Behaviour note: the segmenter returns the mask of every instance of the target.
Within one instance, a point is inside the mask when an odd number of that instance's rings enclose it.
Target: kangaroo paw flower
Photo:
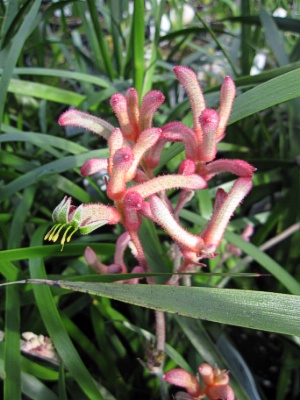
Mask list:
[[[57,241],[62,230],[65,229],[65,231],[60,242],[62,247],[66,241],[70,242],[72,236],[77,231],[84,235],[91,233],[94,230],[106,224],[117,224],[120,220],[120,216],[117,210],[112,207],[99,204],[91,204],[81,205],[78,207],[71,205],[72,198],[65,196],[61,203],[55,208],[52,215],[53,221],[55,224],[45,236],[43,239],[55,242]]]
[[[174,72],[177,78],[184,88],[186,92],[190,102],[193,116],[193,129],[197,136],[199,144],[200,142],[201,144],[203,135],[199,120],[199,116],[206,107],[204,98],[195,72],[188,68],[183,66],[174,66]]]
[[[156,196],[151,196],[150,200],[150,204],[151,210],[155,219],[157,223],[163,227],[163,228],[172,238],[175,241],[181,246],[189,250],[199,253],[204,248],[204,243],[202,239],[198,236],[191,234],[181,227],[164,203]]]
[[[135,142],[141,130],[140,129],[140,113],[138,105],[139,100],[137,91],[133,88],[129,88],[126,93],[127,107],[128,117],[130,122],[131,128],[131,135],[134,142]]]
[[[96,117],[84,112],[72,109],[70,109],[61,115],[58,121],[59,125],[64,126],[74,126],[86,129],[91,131],[107,139],[108,139],[110,135],[114,128],[112,125],[105,121],[100,118]]]
[[[219,121],[219,115],[215,110],[211,109],[206,109],[200,114],[199,120],[203,134],[203,140],[201,145],[199,149],[199,157],[200,161],[207,162],[211,161],[215,158],[217,150],[216,143],[216,137],[217,129]]]
[[[179,122],[170,122],[162,127],[163,132],[162,136],[169,141],[174,142],[183,142],[185,147],[186,157],[188,159],[197,160],[197,147],[198,149],[197,139],[194,131],[187,127],[183,124]]]
[[[199,382],[196,377],[186,371],[182,369],[174,369],[167,372],[163,375],[163,378],[169,383],[186,389],[188,394],[194,399],[195,398],[200,398],[199,396],[202,394],[203,390]]]
[[[108,161],[107,159],[103,159],[93,158],[94,159],[90,159],[83,164],[80,171],[82,176],[88,176],[101,171],[102,170],[107,170],[108,165]]]
[[[118,150],[117,150],[113,157],[112,164],[113,164],[112,171],[110,175],[110,179],[107,185],[107,196],[113,200],[118,200],[122,198],[125,193],[126,189],[126,175],[134,160],[134,157],[131,148],[123,148]]]
[[[144,199],[152,195],[161,191],[176,188],[195,190],[198,189],[203,189],[207,187],[206,181],[201,177],[195,174],[187,176],[172,174],[169,175],[159,176],[148,181],[137,185],[128,189],[128,192],[134,191],[140,194]]]
[[[217,141],[220,141],[224,136],[225,129],[229,118],[234,100],[236,93],[235,85],[232,79],[228,76],[226,76],[222,85],[220,93],[220,106],[219,111],[220,119],[217,131]]]
[[[201,167],[200,174],[204,179],[209,180],[217,174],[226,173],[231,173],[238,176],[243,177],[251,177],[256,169],[255,167],[245,161],[241,160],[231,159],[219,159]]]
[[[164,96],[161,92],[156,90],[153,90],[147,93],[146,93],[142,101],[142,103],[140,109],[140,127],[141,131],[143,131],[152,127],[152,122],[155,112],[164,101],[165,97]]]
[[[215,251],[221,241],[224,234],[226,228],[233,213],[238,206],[248,193],[252,187],[252,183],[251,178],[238,178],[235,182],[229,193],[230,194],[226,194],[220,189],[222,192],[221,198],[217,194],[217,199],[214,211],[211,219],[207,225],[201,233],[201,236],[205,242],[206,246],[210,246],[211,251]]]
[[[222,371],[218,368],[213,369],[208,363],[204,363],[199,366],[198,371],[203,382],[202,386],[197,378],[183,369],[174,369],[165,373],[163,377],[167,382],[186,389],[188,395],[180,392],[180,397],[176,395],[175,398],[182,398],[192,400],[198,400],[206,398],[213,400],[234,400],[235,396],[232,389],[228,384],[229,382],[228,371]]]
[[[132,131],[130,122],[128,114],[127,101],[125,96],[120,93],[117,93],[112,96],[110,100],[110,104],[118,120],[121,130],[124,135],[125,138],[129,140],[132,139]]]

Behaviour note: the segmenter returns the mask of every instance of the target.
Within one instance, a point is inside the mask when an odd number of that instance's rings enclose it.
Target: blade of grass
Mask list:
[[[16,35],[15,36],[10,49],[6,57],[4,69],[0,83],[0,125],[2,123],[6,96],[10,80],[13,73],[13,70],[16,64],[21,51],[27,38],[32,31],[33,26],[37,23],[37,17],[40,7],[42,0],[35,0],[32,5],[30,10],[25,17]]]
[[[64,159],[57,160],[36,168],[33,170],[15,179],[15,180],[3,187],[2,193],[0,193],[0,201],[5,199],[9,197],[16,192],[25,188],[41,180],[47,180],[49,176],[69,170],[73,168],[82,166],[83,163],[87,160],[94,157],[99,157],[101,153],[103,154],[107,150],[95,150],[82,154],[73,156],[69,156],[62,158]]]
[[[66,244],[61,252],[61,245],[52,245],[23,248],[18,249],[1,251],[0,254],[1,262],[6,262],[22,260],[30,259],[36,257],[43,257],[43,258],[51,256],[59,257],[76,256],[82,255],[87,245],[87,243],[79,243],[74,244]],[[88,243],[89,247],[92,247],[97,254],[105,255],[107,258],[112,256],[114,253],[115,245],[111,244]]]
[[[86,96],[63,89],[58,88],[54,87],[44,84],[28,81],[15,79],[11,79],[8,86],[8,92],[12,93],[26,96],[30,96],[55,102],[65,104],[76,106],[78,107],[82,102],[86,100]]]
[[[36,301],[39,311],[48,332],[60,356],[66,367],[77,383],[81,388],[88,398],[101,400],[102,397],[93,379],[80,358],[65,329],[51,293],[50,288],[35,287],[33,288]],[[29,261],[30,276],[33,278],[41,278],[45,279],[46,275],[42,259],[38,258],[34,258]],[[40,245],[46,228],[42,225],[35,233],[32,238],[31,245],[34,246]]]
[[[15,280],[18,275],[19,271],[17,267],[12,263],[9,261],[8,261],[1,259],[0,268],[0,273],[9,281]],[[13,250],[7,250],[12,253],[13,253]]]
[[[74,198],[83,203],[90,203],[92,199],[91,195],[85,190],[83,189],[72,181],[71,180],[59,175],[56,175],[48,178],[48,184],[57,189],[59,189],[64,193]]]
[[[144,37],[145,33],[144,14],[144,0],[134,0],[133,26],[133,85],[136,89],[141,99],[142,94],[144,74],[144,68],[145,70],[144,61]]]
[[[79,72],[58,69],[40,68],[35,67],[21,68],[16,67],[13,71],[13,75],[41,76],[50,76],[54,77],[70,79],[82,82],[90,83],[97,86],[104,88],[108,88],[112,85],[106,80],[97,76]],[[0,75],[4,74],[3,73],[3,69],[0,69]]]
[[[58,379],[58,372],[52,369],[54,367],[49,367],[42,365],[38,364],[38,361],[36,362],[29,359],[23,356],[21,358],[22,371],[26,373],[34,376],[39,379],[49,381],[57,381]]]
[[[17,0],[10,0],[6,5],[6,11],[5,16],[3,20],[1,28],[0,41],[0,48],[2,48],[3,43],[5,40],[6,35],[14,19],[18,12],[19,6],[19,1]]]
[[[6,377],[4,381],[4,400],[17,399],[15,400],[21,399],[21,366],[20,343],[20,306],[19,291],[14,288],[7,288],[5,306],[5,344],[4,357],[5,373]],[[15,212],[11,223],[8,240],[8,248],[13,249],[20,246],[23,230],[23,228],[34,199],[35,189],[31,187],[24,191],[24,194],[15,210]],[[18,272],[16,268],[14,272]]]
[[[262,110],[287,101],[299,96],[299,87],[294,83],[300,81],[300,69],[296,69],[259,85],[236,98],[234,104],[230,119],[229,120],[229,125],[239,120]]]
[[[240,44],[241,56],[241,75],[244,76],[249,74],[250,72],[251,65],[250,52],[250,48],[248,43],[251,37],[251,27],[246,24],[242,24],[241,31],[241,40]],[[250,15],[251,11],[250,10],[250,4],[249,0],[242,0],[241,3],[241,15]]]
[[[62,362],[59,369],[59,382],[58,386],[59,398],[61,400],[67,400],[67,392],[65,376],[65,371],[63,362]]]
[[[93,0],[87,0],[87,7],[89,11],[91,19],[93,30],[94,28],[95,35],[98,41],[98,44],[105,67],[107,76],[112,80],[113,80],[114,76],[114,72],[111,60],[111,56],[110,56],[103,32],[103,28],[100,26],[98,13],[96,5],[96,2]]]
[[[161,20],[165,7],[165,0],[161,0],[157,8],[157,11],[155,17],[155,37],[152,43],[151,48],[151,55],[148,68],[146,69],[144,78],[143,89],[142,94],[144,95],[145,94],[152,89],[154,72],[155,72],[156,62],[158,55],[159,44],[160,36],[160,32]]]
[[[271,16],[261,7],[259,14],[260,19],[264,30],[266,40],[269,45],[270,46],[277,61],[280,66],[288,65],[289,60],[284,48],[281,37],[280,37],[277,26]]]
[[[122,20],[122,14],[124,7],[122,3],[118,0],[109,0],[108,5],[109,9],[114,11],[110,14],[111,22],[111,31],[113,43],[113,58],[115,62],[118,75],[119,77],[121,75],[122,67],[122,57],[123,59],[122,52],[121,42],[122,34],[121,28]]]
[[[48,400],[59,400],[57,396],[43,383],[40,380],[33,376],[24,372],[21,372],[21,385],[22,393],[26,395],[30,399],[35,400],[39,400],[43,399]],[[0,377],[5,381],[4,361],[0,358]]]
[[[300,22],[298,19],[277,17],[272,17],[279,29],[286,31],[297,33],[300,33]],[[261,23],[259,17],[260,16],[253,16],[249,15],[247,16],[242,16],[225,18],[220,21],[220,22],[225,21],[229,21],[234,22],[232,23],[240,22],[244,24],[256,25],[260,25]]]
[[[217,46],[221,51],[231,67],[233,72],[235,76],[239,76],[239,74],[236,68],[229,55],[220,41],[208,24],[206,24],[205,20],[201,17],[199,13],[196,14],[197,19],[201,22],[204,27],[206,31],[208,31],[210,35],[211,35]]]
[[[32,132],[20,132],[16,129],[12,127],[2,124],[2,127],[5,132],[12,132],[10,133],[0,135],[0,143],[10,142],[9,143],[16,141],[33,143],[38,146],[44,144],[47,146],[52,146],[60,149],[65,150],[72,154],[79,154],[87,151],[88,149],[70,140],[47,134],[38,133]]]
[[[15,400],[21,399],[21,369],[20,360],[21,362],[20,353],[20,306],[19,291],[14,287],[8,287],[6,291],[5,304],[5,346],[4,365],[5,374],[3,398],[6,400],[16,399]]]

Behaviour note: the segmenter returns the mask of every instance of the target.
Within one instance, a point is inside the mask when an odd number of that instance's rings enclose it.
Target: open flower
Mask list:
[[[167,382],[186,389],[187,393],[178,392],[175,397],[179,399],[194,400],[198,400],[207,398],[211,400],[234,400],[235,396],[232,388],[228,385],[229,381],[228,371],[221,371],[218,367],[212,368],[208,363],[203,363],[198,367],[199,374],[203,383],[201,385],[197,377],[182,369],[174,369],[165,373],[163,377]]]
[[[65,229],[65,231],[60,242],[63,247],[65,241],[69,242],[74,233],[77,231],[84,235],[88,234],[94,230],[106,224],[117,224],[120,220],[120,216],[117,210],[112,207],[99,204],[82,204],[78,207],[73,206],[71,203],[72,199],[65,196],[61,202],[54,210],[52,215],[53,221],[55,224],[45,236],[44,239],[55,242],[57,241],[62,230]]]

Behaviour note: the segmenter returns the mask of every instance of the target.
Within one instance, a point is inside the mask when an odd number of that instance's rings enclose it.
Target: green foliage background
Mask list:
[[[298,399],[300,391],[300,325],[299,300],[300,250],[299,246],[300,186],[300,118],[299,114],[300,76],[300,6],[299,1],[241,1],[240,6],[234,1],[145,1],[92,0],[82,1],[0,0],[0,117],[1,125],[0,144],[0,269],[2,283],[31,278],[60,280],[65,289],[31,284],[6,286],[0,289],[0,327],[6,336],[0,344],[0,375],[2,379],[4,399],[107,399],[170,398],[175,392],[146,371],[136,359],[145,360],[145,348],[153,338],[154,324],[152,308],[167,311],[166,370],[179,366],[195,373],[202,360],[231,371],[231,382],[238,399]],[[181,92],[171,68],[179,64],[189,66],[197,72],[209,107],[217,107],[219,89],[225,75],[233,76],[238,90],[226,138],[218,147],[222,157],[244,159],[256,166],[253,189],[230,224],[217,259],[209,260],[207,272],[193,276],[192,287],[140,286],[106,283],[103,277],[93,275],[83,259],[84,247],[90,245],[104,262],[110,262],[121,228],[104,228],[87,237],[78,237],[61,252],[59,245],[44,244],[42,238],[50,225],[52,211],[66,193],[76,202],[108,201],[96,178],[82,179],[78,169],[89,158],[107,156],[106,144],[90,133],[76,129],[64,130],[57,125],[58,115],[71,106],[100,116],[116,126],[116,121],[109,105],[109,96],[135,86],[141,96],[151,89],[161,90],[167,98],[155,120],[157,126],[176,119],[190,124],[189,105]],[[233,178],[225,176],[222,181],[214,180],[208,190],[198,192],[181,216],[189,231],[198,232],[210,215],[217,187],[230,187]],[[169,248],[167,237],[150,223],[144,222],[140,234],[153,273],[171,273],[171,263],[166,255]],[[60,366],[19,353],[21,334],[27,331],[50,336],[61,358]],[[182,158],[182,145],[174,144],[164,151],[158,171],[167,173],[176,170]],[[239,237],[243,229],[249,222],[256,227],[250,244]],[[225,256],[228,241],[244,251],[241,257]],[[193,19],[186,24],[183,17],[183,4],[188,4],[195,12]],[[251,74],[259,54],[265,62],[256,75]],[[287,11],[286,17],[271,16],[279,7]],[[156,275],[157,282],[164,282],[165,276]],[[132,256],[128,253],[128,266],[133,264]],[[167,19],[170,25],[167,29],[163,22]]]

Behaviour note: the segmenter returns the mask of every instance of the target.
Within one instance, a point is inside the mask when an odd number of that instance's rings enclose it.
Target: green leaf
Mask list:
[[[144,66],[144,37],[145,33],[144,14],[144,0],[134,0],[133,28],[133,42],[134,70],[134,80],[133,84],[141,98],[143,84],[145,64]]]
[[[49,287],[36,287],[33,288],[36,301],[38,308],[46,328],[52,340],[54,345],[66,367],[88,398],[101,400],[102,397],[93,379],[80,358],[72,342],[65,329]],[[35,258],[29,260],[29,267],[31,278],[46,278],[46,275],[43,262],[40,258]],[[32,245],[40,244],[44,231],[44,227],[40,227],[35,233],[32,239]]]
[[[202,287],[179,287],[160,285],[125,285],[64,281],[48,281],[42,280],[38,283],[35,279],[33,283],[46,284],[70,290],[93,294],[152,309],[215,322],[277,333],[300,336],[300,296],[280,294],[270,292],[229,289],[221,289]],[[30,283],[30,279],[25,282]]]
[[[275,78],[256,87],[237,97],[235,100],[229,123],[231,124],[248,116],[260,111],[295,98],[299,96],[299,86],[295,82],[300,82],[300,68],[295,70],[294,70]]]
[[[0,85],[0,124],[2,121],[6,95],[8,87],[13,71],[25,42],[31,32],[34,25],[37,20],[37,15],[39,11],[42,0],[37,0],[33,2],[33,3],[31,8],[25,17],[17,33],[12,41],[12,44],[8,53],[6,57],[4,70],[1,78]]]
[[[65,150],[72,154],[79,154],[88,150],[88,149],[78,144],[66,139],[51,135],[34,132],[13,132],[9,133],[0,135],[0,143],[20,141],[21,142],[26,142],[34,144],[37,146],[43,145],[56,147],[60,149]],[[2,129],[9,132],[11,127],[6,125],[2,124]]]
[[[281,37],[280,36],[276,24],[270,15],[261,7],[259,15],[262,25],[264,29],[265,37],[267,42],[271,48],[279,65],[283,66],[289,63],[289,60],[284,48]]]
[[[12,93],[26,96],[30,96],[55,102],[69,105],[78,106],[86,99],[86,96],[73,92],[63,89],[58,88],[44,84],[28,81],[15,79],[11,79],[8,87],[8,91]]]
[[[5,374],[6,376],[4,382],[4,400],[17,399],[15,400],[21,399],[21,366],[20,343],[20,328],[21,324],[20,309],[20,299],[19,290],[13,287],[6,290],[5,309],[5,341],[4,362]],[[15,210],[9,233],[8,242],[8,248],[12,249],[12,252],[21,243],[23,228],[34,200],[35,190],[32,186],[25,190],[21,199]]]
[[[87,0],[87,7],[89,11],[91,19],[90,24],[93,29],[98,42],[97,42],[103,62],[104,61],[106,72],[110,79],[113,80],[114,72],[110,54],[109,53],[108,48],[103,31],[103,26],[102,28],[99,22],[99,16],[95,1],[91,0]]]
[[[2,188],[2,193],[0,193],[0,201],[5,199],[9,197],[16,192],[25,188],[41,180],[46,180],[51,176],[58,173],[69,170],[73,168],[82,166],[85,161],[91,158],[103,155],[107,151],[99,150],[94,150],[80,155],[68,156],[58,160],[56,160],[42,166],[38,167],[31,171],[17,178]]]
[[[46,257],[51,256],[60,257],[75,256],[82,255],[87,245],[86,243],[78,243],[74,244],[66,244],[62,252],[61,249],[61,245],[34,246],[31,246],[27,248],[22,248],[10,250],[1,251],[0,254],[1,261],[6,262],[13,261],[22,260],[39,257]],[[92,247],[97,254],[102,254],[108,257],[112,256],[114,253],[115,245],[111,244],[88,243],[88,245]],[[10,265],[8,263],[7,267]]]
[[[70,79],[80,82],[84,82],[93,84],[97,86],[105,88],[108,88],[112,85],[106,80],[97,76],[79,72],[67,70],[56,69],[40,68],[29,67],[27,68],[15,68],[12,73],[17,75],[36,76],[50,76],[59,78],[63,78]],[[3,69],[0,69],[0,74],[3,74]]]
[[[58,398],[45,384],[35,377],[25,372],[21,372],[21,388],[22,392],[30,399],[35,400],[47,399],[45,400],[58,400]],[[4,380],[5,378],[4,363],[2,359],[0,359],[0,377]]]

